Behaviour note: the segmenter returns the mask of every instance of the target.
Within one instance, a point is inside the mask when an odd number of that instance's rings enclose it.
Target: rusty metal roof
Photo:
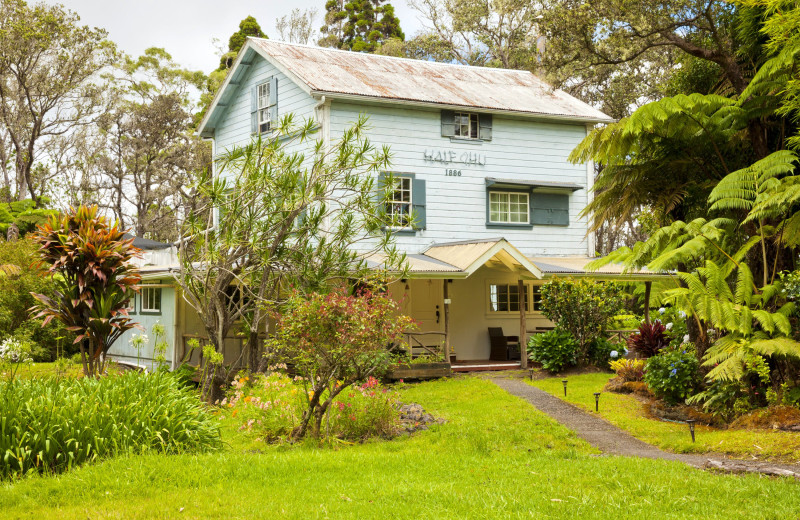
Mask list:
[[[559,90],[554,89],[530,72],[526,71],[458,65],[354,52],[254,38],[250,38],[248,42],[308,86],[312,93],[351,96],[425,104],[434,104],[483,110],[516,112],[562,119],[575,119],[590,122],[611,122],[611,118],[587,104]]]

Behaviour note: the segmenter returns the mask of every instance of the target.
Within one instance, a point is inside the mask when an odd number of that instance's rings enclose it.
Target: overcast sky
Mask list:
[[[239,22],[248,15],[253,15],[270,38],[279,37],[275,28],[276,18],[289,14],[292,8],[316,8],[318,12],[315,25],[321,26],[325,0],[294,0],[290,2],[275,0],[145,0],[126,1],[112,0],[66,0],[56,1],[46,0],[50,4],[59,3],[78,13],[83,24],[106,29],[110,38],[124,51],[133,55],[139,55],[148,47],[164,47],[184,68],[209,72],[217,67],[219,62],[212,39],[217,37],[227,49],[227,42],[231,34],[237,30]],[[416,12],[409,8],[405,0],[393,0],[392,3],[406,35],[411,36],[421,28]]]

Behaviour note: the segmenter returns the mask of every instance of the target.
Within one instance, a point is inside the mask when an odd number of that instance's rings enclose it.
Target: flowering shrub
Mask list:
[[[649,324],[643,322],[637,331],[630,335],[627,340],[628,347],[641,357],[648,358],[655,355],[669,344],[669,339],[665,334],[666,328],[658,319]]]
[[[610,362],[624,357],[627,352],[627,350],[623,344],[615,342],[603,337],[599,337],[593,341],[590,346],[589,353],[590,359],[593,364],[599,368],[608,370]]]
[[[24,342],[14,338],[6,338],[0,345],[0,371],[6,374],[7,378],[12,382],[21,364],[33,362],[31,345],[27,342]]]
[[[282,314],[277,315],[276,331],[267,348],[280,360],[293,365],[295,371],[304,378],[303,383],[308,396],[306,408],[293,434],[295,439],[302,438],[309,432],[319,438],[323,420],[337,395],[354,383],[385,372],[392,362],[387,346],[400,340],[403,332],[413,324],[410,318],[400,315],[400,307],[395,301],[382,294],[365,291],[355,296],[338,291],[327,294],[295,295],[286,303]]]
[[[611,361],[609,364],[611,369],[615,372],[618,379],[622,382],[631,382],[642,381],[644,377],[645,360],[639,359],[623,359]]]
[[[579,347],[577,342],[570,333],[559,328],[553,330],[531,336],[528,342],[528,353],[534,361],[541,363],[543,368],[553,373],[557,373],[567,366],[571,366],[575,365],[577,361],[576,357]]]
[[[274,442],[289,436],[300,422],[307,407],[308,395],[303,387],[304,379],[298,376],[293,379],[280,372],[273,372],[267,375],[243,376],[235,379],[228,397],[221,403],[241,425],[239,430],[252,432],[265,442]],[[364,384],[352,386],[347,390],[338,394],[331,402],[327,423],[322,424],[320,433],[350,441],[360,441],[372,437],[390,437],[398,431],[398,402],[394,393],[389,391],[373,378],[369,378]]]
[[[670,347],[678,347],[684,343],[688,343],[688,330],[686,322],[687,316],[685,312],[674,307],[663,307],[657,310],[660,316],[658,320],[664,325],[666,335],[669,341]]]
[[[688,397],[696,386],[698,378],[698,368],[699,364],[695,352],[688,350],[668,349],[648,359],[645,368],[644,381],[655,395],[671,403],[683,402]]]

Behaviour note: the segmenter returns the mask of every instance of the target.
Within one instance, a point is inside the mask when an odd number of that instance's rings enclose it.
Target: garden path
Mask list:
[[[517,378],[502,377],[498,375],[490,378],[494,383],[511,394],[523,399],[571,430],[605,454],[679,461],[700,468],[739,473],[760,473],[777,476],[788,476],[800,479],[800,465],[792,464],[782,464],[760,461],[731,459],[723,455],[715,454],[679,454],[667,452],[640,440],[596,415],[578,408],[542,390],[532,386]]]

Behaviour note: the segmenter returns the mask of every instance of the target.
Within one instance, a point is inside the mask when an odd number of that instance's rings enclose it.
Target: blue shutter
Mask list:
[[[270,125],[271,129],[275,127],[278,123],[278,93],[277,76],[270,77],[269,105],[270,103]]]
[[[481,140],[488,141],[492,140],[492,114],[479,114],[479,136],[478,136]]]
[[[258,105],[257,86],[251,87],[251,133],[254,134],[258,133]]]
[[[450,110],[441,110],[441,135],[444,137],[450,137],[455,136],[455,112]]]
[[[565,194],[534,193],[532,198],[531,223],[537,225],[569,226],[569,195]]]
[[[373,202],[377,205],[382,204],[387,174],[384,172],[379,172],[379,173],[374,184]],[[377,208],[382,211],[385,208],[381,207],[382,208]]]
[[[414,178],[412,180],[412,209],[415,218],[413,228],[416,229],[426,229],[426,187],[424,179]]]

